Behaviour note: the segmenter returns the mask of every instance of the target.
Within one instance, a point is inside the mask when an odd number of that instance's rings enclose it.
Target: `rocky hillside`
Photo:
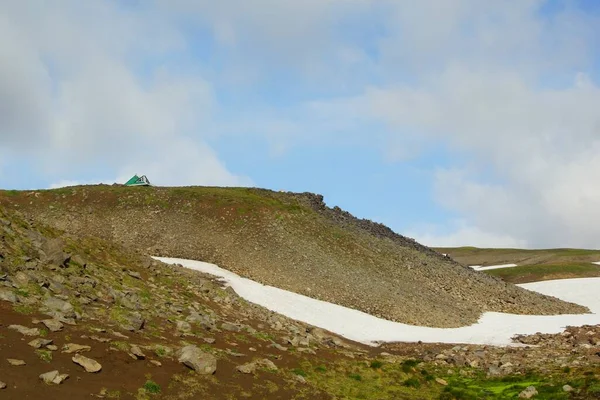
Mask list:
[[[381,349],[371,348],[347,341],[321,329],[294,321],[247,302],[205,275],[179,267],[162,264],[144,255],[146,251],[128,248],[119,243],[57,229],[14,210],[0,207],[0,399],[34,399],[91,398],[147,400],[152,399],[384,399],[502,399],[538,393],[535,398],[570,399],[588,399],[600,395],[600,379],[598,375],[600,334],[597,326],[571,329],[560,335],[540,335],[519,338],[520,342],[537,344],[536,348],[497,349],[481,346],[390,344]]]
[[[529,314],[553,314],[586,312],[582,307],[530,292],[465,267],[407,238],[396,234],[385,226],[356,218],[337,208],[327,208],[320,196],[308,194],[280,193],[257,189],[192,187],[185,188],[127,187],[99,185],[44,191],[15,192],[9,191],[0,192],[0,203],[9,209],[18,210],[30,218],[79,237],[100,238],[148,255],[195,259],[214,263],[251,279],[316,298],[354,308],[399,322],[439,327],[455,327],[474,323],[484,311],[492,311]]]

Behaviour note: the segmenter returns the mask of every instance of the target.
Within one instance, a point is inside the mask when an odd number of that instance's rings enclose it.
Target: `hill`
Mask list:
[[[392,343],[373,348],[349,341],[322,329],[295,321],[250,303],[208,275],[159,262],[145,255],[147,250],[93,236],[93,229],[85,234],[67,232],[39,221],[33,212],[22,213],[23,205],[50,195],[53,200],[40,207],[49,210],[67,206],[68,190],[48,193],[2,193],[18,199],[8,207],[0,206],[0,397],[4,399],[92,398],[145,400],[206,398],[217,399],[426,399],[515,398],[521,393],[539,392],[539,398],[574,399],[594,398],[600,395],[599,358],[600,326],[571,327],[561,334],[521,336],[516,340],[534,347],[495,348],[490,346]],[[94,213],[93,197],[84,211]],[[66,214],[64,218],[80,218],[80,213]]]
[[[192,259],[210,262],[259,282],[356,309],[399,322],[436,327],[456,327],[474,323],[486,311],[528,314],[552,314],[585,312],[585,308],[524,290],[495,278],[466,268],[434,251],[395,233],[385,226],[356,218],[338,208],[327,208],[321,196],[312,194],[281,193],[258,189],[193,187],[181,188],[140,187],[133,188],[100,185],[53,190],[21,192],[9,191],[0,192],[0,204],[22,212],[30,218],[79,237],[96,237],[121,244],[134,251],[148,255]]]
[[[518,267],[488,270],[484,272],[490,275],[498,277],[509,283],[526,283],[547,280],[592,277],[600,277],[600,265],[594,264],[600,260],[600,250],[578,249],[539,249],[533,250],[505,248],[488,248],[460,247],[458,248],[436,248],[440,253],[447,254],[452,258],[463,265],[479,265],[483,266],[490,265],[517,264]]]

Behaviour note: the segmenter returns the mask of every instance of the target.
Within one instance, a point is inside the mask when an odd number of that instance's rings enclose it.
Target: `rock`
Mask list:
[[[447,386],[448,384],[446,380],[440,378],[436,378],[435,381],[439,384],[443,386]]]
[[[191,345],[184,347],[177,352],[178,360],[181,363],[192,369],[198,373],[205,375],[214,374],[217,368],[217,359],[211,354],[201,351],[198,347]]]
[[[566,392],[571,392],[575,389],[572,386],[568,385],[564,385],[562,388],[563,391]]]
[[[20,325],[11,325],[7,328],[14,330],[15,330],[22,334],[26,336],[39,336],[40,332],[38,328],[28,328],[24,326]]]
[[[221,324],[221,329],[233,332],[239,332],[241,331],[241,327],[237,325],[227,322],[225,322]]]
[[[303,384],[306,384],[306,380],[305,377],[304,377],[300,375],[296,375],[294,376],[297,381]]]
[[[537,395],[539,393],[538,392],[534,386],[530,386],[526,388],[526,389],[519,393],[519,398],[529,399]]]
[[[177,330],[181,332],[191,332],[192,329],[191,324],[185,321],[177,321],[176,327],[177,325]]]
[[[131,345],[130,349],[130,353],[137,359],[145,359],[146,356],[145,355],[140,348],[136,345]]]
[[[64,325],[59,321],[55,319],[46,319],[48,320],[43,320],[41,321],[49,330],[53,332],[57,332],[63,329]]]
[[[26,362],[24,360],[14,359],[7,359],[8,363],[13,366],[22,366],[26,365]]]
[[[68,378],[68,374],[60,374],[58,370],[54,370],[40,375],[39,378],[45,382],[43,383],[50,384],[60,384],[65,380]]]
[[[43,261],[49,264],[61,266],[65,266],[70,260],[70,256],[63,251],[64,246],[64,242],[60,239],[56,239],[46,240],[42,246],[42,250],[44,254]]]
[[[99,372],[102,368],[101,364],[94,360],[79,354],[76,354],[76,355],[72,357],[72,361],[77,364],[81,366],[85,369],[86,372],[91,373]]]
[[[47,349],[52,351],[56,351],[58,350],[58,346],[54,345],[47,345],[46,347]]]
[[[145,323],[145,319],[140,313],[134,312],[125,317],[126,321],[120,325],[126,330],[131,331],[137,331],[143,329]]]
[[[3,389],[5,389],[7,386],[7,384],[1,381],[0,382],[0,390]]]
[[[29,342],[28,345],[35,348],[35,349],[39,349],[42,347],[52,344],[53,341],[49,339],[38,338]]]
[[[162,366],[162,363],[158,362],[160,361],[154,360],[150,360],[151,361],[149,362],[155,366],[159,367]]]
[[[129,271],[128,274],[130,276],[136,279],[137,279],[141,280],[142,278],[140,273],[135,271]]]
[[[0,300],[2,301],[6,301],[11,303],[15,303],[18,301],[17,297],[11,290],[0,288]]]
[[[59,312],[67,317],[74,315],[74,311],[73,307],[69,302],[59,299],[55,297],[49,297],[43,302],[44,306],[50,310]]]
[[[246,374],[251,374],[255,372],[257,368],[258,367],[256,363],[252,362],[251,363],[247,363],[236,367],[236,370],[239,372]]]
[[[255,372],[257,368],[262,367],[271,370],[277,371],[278,369],[276,365],[272,361],[268,359],[262,359],[258,360],[238,366],[236,369],[238,371],[245,374],[251,374]]]
[[[497,376],[501,376],[502,374],[502,370],[498,367],[493,365],[489,367],[488,370],[487,376],[490,377]]]
[[[83,352],[84,351],[90,351],[91,347],[87,345],[82,345],[71,343],[69,343],[64,345],[62,349],[62,353],[67,353],[67,354]]]

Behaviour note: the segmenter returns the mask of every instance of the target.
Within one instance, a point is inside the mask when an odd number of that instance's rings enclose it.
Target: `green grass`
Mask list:
[[[498,277],[508,282],[515,283],[522,283],[553,279],[583,277],[593,277],[600,276],[600,266],[589,263],[574,263],[570,264],[551,264],[529,265],[483,271],[487,274]]]
[[[161,392],[161,388],[160,385],[155,382],[151,380],[148,380],[143,386],[143,387],[146,391],[147,392],[151,394],[157,394]]]
[[[49,363],[52,361],[53,357],[52,352],[49,350],[37,349],[39,350],[35,350],[36,353],[41,360],[47,363]]]

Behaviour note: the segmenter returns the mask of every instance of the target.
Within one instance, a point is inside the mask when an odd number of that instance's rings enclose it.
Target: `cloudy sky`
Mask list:
[[[600,3],[594,0],[289,0],[90,0],[8,0],[0,2],[0,187],[22,189],[55,187],[68,184],[124,181],[135,173],[145,174],[157,185],[234,185],[323,193],[329,206],[338,205],[361,217],[377,220],[430,245],[453,245],[600,248]]]

